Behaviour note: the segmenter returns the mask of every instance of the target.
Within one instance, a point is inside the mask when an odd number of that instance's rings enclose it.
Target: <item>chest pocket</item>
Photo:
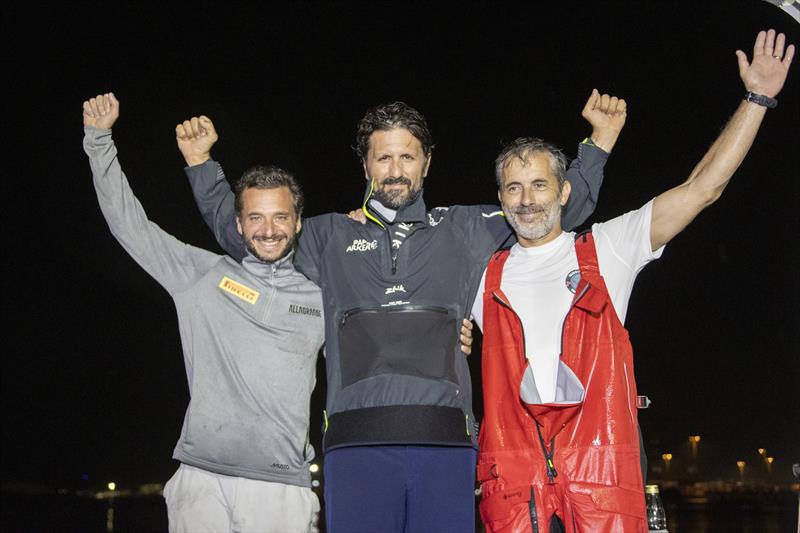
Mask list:
[[[405,306],[393,308],[364,308],[350,310],[344,313],[340,322],[339,332],[340,362],[343,388],[373,376],[389,374],[399,374],[457,382],[455,367],[455,351],[457,339],[457,321],[454,315],[441,307]]]

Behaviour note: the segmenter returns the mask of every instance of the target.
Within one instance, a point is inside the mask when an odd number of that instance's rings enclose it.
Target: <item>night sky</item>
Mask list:
[[[166,481],[177,465],[169,458],[179,434],[188,393],[174,309],[168,294],[130,259],[110,234],[98,208],[82,143],[81,102],[97,93],[113,90],[121,101],[121,117],[114,130],[121,163],[151,219],[185,242],[220,252],[193,203],[174,138],[175,124],[191,115],[208,114],[222,136],[213,153],[232,178],[254,163],[272,163],[292,170],[305,185],[308,215],[354,209],[362,199],[364,179],[352,146],[357,121],[369,107],[399,98],[426,115],[437,145],[425,190],[427,206],[495,202],[492,163],[502,140],[534,134],[562,146],[571,158],[589,130],[579,113],[593,86],[628,100],[628,123],[608,164],[599,206],[587,224],[620,215],[685,179],[744,95],[733,51],[740,47],[750,55],[757,30],[775,28],[800,45],[800,27],[786,14],[762,0],[736,2],[551,3],[553,8],[526,4],[340,5],[306,4],[232,9],[221,4],[158,5],[121,9],[103,3],[81,8],[7,3],[2,12],[4,234],[2,400],[2,480],[91,487],[113,479],[120,485]],[[788,480],[789,463],[800,461],[800,245],[798,133],[800,126],[800,57],[796,57],[777,109],[769,111],[753,149],[720,200],[669,245],[662,258],[641,273],[630,303],[627,325],[634,343],[638,388],[654,402],[640,417],[651,461],[665,451],[681,452],[690,433],[703,435],[702,450],[721,475],[733,475],[737,458],[755,462],[757,446],[776,456],[775,471]],[[323,387],[318,385],[312,425],[317,432]]]

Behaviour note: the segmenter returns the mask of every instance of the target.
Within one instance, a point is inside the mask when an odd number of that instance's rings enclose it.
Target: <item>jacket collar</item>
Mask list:
[[[284,277],[290,275],[295,272],[293,261],[294,249],[288,255],[274,262],[266,262],[261,260],[254,256],[248,251],[246,256],[242,259],[242,265],[245,270],[255,276],[261,278]]]
[[[424,189],[420,191],[420,194],[414,202],[395,211],[385,207],[379,202],[372,198],[374,185],[374,180],[368,180],[362,208],[365,215],[368,219],[384,228],[395,223],[422,223],[427,225],[427,210],[424,201]]]

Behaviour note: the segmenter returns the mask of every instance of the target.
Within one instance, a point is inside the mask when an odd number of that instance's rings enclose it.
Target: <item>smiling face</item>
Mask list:
[[[397,210],[414,202],[419,195],[431,160],[430,156],[426,157],[421,142],[406,128],[394,128],[387,130],[379,130],[372,133],[369,139],[369,149],[363,161],[366,178],[374,181],[373,197],[386,207]]]
[[[514,230],[520,244],[524,247],[538,246],[551,241],[561,234],[560,217],[562,207],[566,204],[570,191],[570,184],[566,181],[561,187],[550,163],[550,156],[546,153],[541,152],[528,155],[525,159],[514,158],[503,168],[498,196],[507,220]]]
[[[292,250],[296,241],[296,237],[301,227],[301,222],[295,211],[293,195],[287,186],[268,189],[248,188],[243,191],[241,197],[241,210],[237,219],[237,227],[244,240],[248,251],[260,260],[267,262],[275,262],[289,254]]]

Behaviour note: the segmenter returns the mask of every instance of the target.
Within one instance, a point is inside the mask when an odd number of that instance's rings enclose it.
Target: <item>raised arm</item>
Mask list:
[[[176,126],[176,138],[178,147],[187,164],[185,169],[195,200],[204,220],[213,232],[220,246],[231,256],[240,261],[246,254],[245,245],[237,229],[235,220],[234,195],[219,163],[211,159],[210,150],[218,139],[218,135],[211,119],[203,115],[186,120]]]
[[[608,156],[616,142],[626,120],[626,104],[624,100],[605,94],[601,94],[594,88],[582,111],[582,115],[592,127],[592,135],[579,145],[578,157],[572,161],[567,172],[567,178],[571,186],[570,199],[562,213],[561,225],[566,230],[571,230],[583,223],[595,209],[603,179],[603,169]]]
[[[784,51],[785,37],[782,33],[776,36],[774,30],[759,32],[754,45],[752,63],[748,63],[746,53],[736,50],[740,76],[748,93],[718,137],[684,183],[659,195],[654,201],[651,228],[651,247],[655,250],[667,243],[687,226],[700,212],[718,199],[748,152],[758,131],[767,110],[766,104],[770,104],[783,86],[796,48],[791,44]],[[759,104],[751,100],[761,100],[767,98]]]
[[[153,277],[172,294],[192,284],[209,270],[220,258],[214,254],[185,244],[165,232],[155,224],[149,221],[143,208],[132,192],[118,161],[116,148],[111,136],[111,129],[118,117],[120,105],[112,92],[86,100],[83,104],[83,120],[85,132],[84,149],[89,157],[95,187],[100,207],[112,233],[130,255]]]

